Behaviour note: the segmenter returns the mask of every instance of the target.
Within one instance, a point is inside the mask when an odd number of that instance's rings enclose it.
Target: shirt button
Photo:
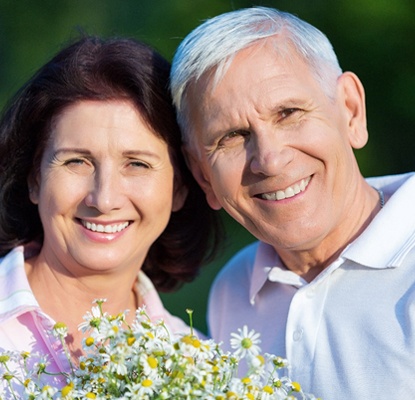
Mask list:
[[[306,296],[309,298],[314,298],[316,293],[316,292],[315,288],[313,288],[309,289],[306,293]]]
[[[296,341],[296,342],[301,340],[303,335],[303,329],[298,329],[294,331],[293,336],[293,340]]]

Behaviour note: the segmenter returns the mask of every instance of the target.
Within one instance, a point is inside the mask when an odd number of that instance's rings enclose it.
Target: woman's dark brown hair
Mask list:
[[[4,255],[16,246],[36,241],[43,242],[43,229],[36,206],[29,201],[27,180],[30,173],[38,169],[45,145],[51,132],[52,120],[68,106],[82,100],[96,100],[103,101],[124,99],[131,101],[152,129],[168,144],[178,180],[189,190],[183,209],[173,213],[165,230],[151,247],[142,268],[152,280],[158,290],[172,290],[182,282],[192,280],[197,274],[201,265],[211,259],[215,254],[221,241],[221,227],[216,215],[208,206],[203,193],[186,167],[181,151],[180,133],[168,89],[170,64],[152,48],[134,39],[104,39],[86,36],[66,47],[40,69],[18,92],[3,113],[0,123],[0,255]]]

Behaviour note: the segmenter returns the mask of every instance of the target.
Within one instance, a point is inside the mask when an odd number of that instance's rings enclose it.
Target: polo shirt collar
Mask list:
[[[375,217],[371,223],[361,235],[343,251],[343,257],[366,267],[381,269],[399,267],[407,254],[415,246],[415,213],[413,210],[413,203],[415,196],[415,174],[396,175],[395,180],[390,180],[394,177],[374,178],[367,180],[374,186],[383,190],[391,196],[383,208]]]
[[[34,296],[27,279],[24,266],[24,249],[20,245],[8,253],[0,262],[0,293],[2,293],[2,297],[0,300],[0,322],[16,317],[26,312],[39,309],[38,303]]]
[[[376,178],[369,178],[368,182],[375,187],[384,190],[387,196],[391,196],[383,208],[359,237],[345,248],[338,260],[319,275],[318,279],[335,269],[346,259],[367,267],[381,269],[398,267],[408,252],[415,244],[415,212],[413,212],[413,200],[415,196],[415,174],[410,173]],[[305,280],[293,272],[288,270],[282,263],[278,255],[271,245],[259,241],[256,253],[250,288],[250,303],[254,304],[256,296],[268,280],[294,286],[299,288],[308,284]],[[396,226],[400,227],[396,233]]]

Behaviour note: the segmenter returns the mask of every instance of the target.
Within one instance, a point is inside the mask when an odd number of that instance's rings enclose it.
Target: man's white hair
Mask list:
[[[289,58],[289,51],[293,49],[308,65],[328,97],[332,97],[336,81],[342,72],[336,55],[331,44],[325,35],[315,27],[289,13],[266,7],[251,7],[222,14],[207,20],[191,32],[180,44],[173,59],[170,86],[174,104],[176,108],[178,120],[184,136],[185,141],[189,141],[190,128],[187,114],[186,99],[186,91],[190,84],[196,83],[206,72],[214,71],[214,84],[218,83],[225,73],[235,54],[261,40],[269,38],[274,39],[276,53]]]

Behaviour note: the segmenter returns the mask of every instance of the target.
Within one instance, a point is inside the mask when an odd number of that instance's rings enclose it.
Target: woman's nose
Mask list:
[[[88,207],[93,207],[100,211],[100,213],[105,214],[115,209],[120,209],[124,203],[125,197],[122,188],[122,177],[120,173],[110,168],[104,169],[97,169],[92,180],[91,178],[91,187],[85,199],[85,202]]]

